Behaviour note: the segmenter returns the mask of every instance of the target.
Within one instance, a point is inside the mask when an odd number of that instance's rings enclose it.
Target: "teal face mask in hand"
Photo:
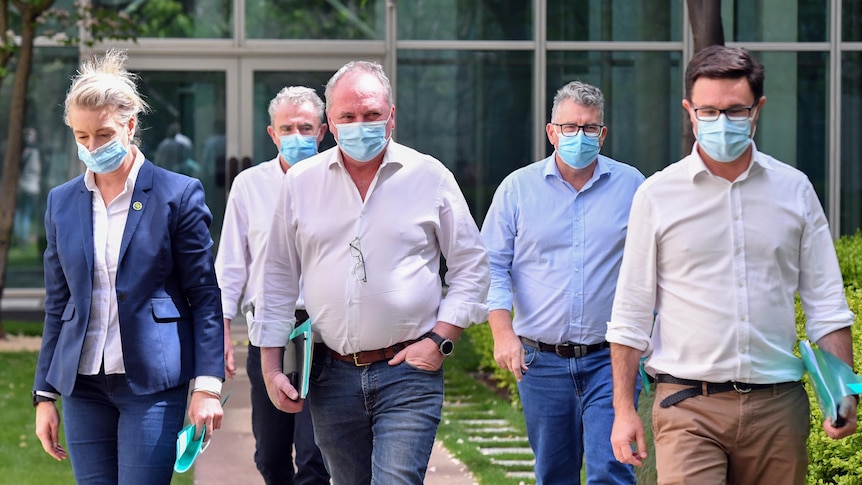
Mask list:
[[[206,427],[202,429],[201,436],[196,440],[194,439],[195,431],[195,425],[191,423],[178,432],[176,446],[177,452],[174,470],[179,473],[183,473],[189,470],[200,453],[201,455],[209,445],[211,441],[204,443]],[[230,393],[221,400],[221,405],[224,406],[230,396]]]
[[[206,431],[204,427],[198,440],[194,440],[195,430],[195,424],[189,424],[178,433],[176,445],[177,449],[177,456],[174,467],[174,470],[179,473],[184,473],[191,467],[198,455],[206,449],[209,443],[203,444]]]

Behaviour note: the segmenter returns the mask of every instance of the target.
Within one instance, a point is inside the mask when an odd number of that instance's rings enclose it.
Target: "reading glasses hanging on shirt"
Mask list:
[[[351,254],[357,261],[354,267],[353,271],[357,281],[363,282],[367,282],[367,280],[364,257],[361,250],[360,241],[358,235],[354,240],[349,243]]]

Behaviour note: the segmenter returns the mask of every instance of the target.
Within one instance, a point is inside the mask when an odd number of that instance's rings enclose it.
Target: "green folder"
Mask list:
[[[309,319],[295,327],[285,348],[283,363],[283,371],[290,381],[291,385],[298,391],[300,400],[307,398],[312,361],[314,342],[311,327],[312,323]]]
[[[845,396],[855,394],[862,390],[862,377],[854,373],[851,367],[837,357],[826,350],[812,347],[808,340],[800,340],[799,345],[805,369],[809,374],[817,397],[818,403],[824,416],[830,418],[838,428],[843,420],[838,418],[838,403]]]

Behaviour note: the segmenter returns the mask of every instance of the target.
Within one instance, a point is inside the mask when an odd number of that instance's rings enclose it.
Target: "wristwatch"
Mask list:
[[[41,402],[54,402],[57,400],[55,399],[50,397],[37,394],[35,390],[32,393],[33,406],[35,407]]]
[[[445,357],[451,355],[454,350],[454,343],[452,340],[443,337],[437,334],[432,331],[428,334],[428,338],[432,340],[437,344],[439,352]]]

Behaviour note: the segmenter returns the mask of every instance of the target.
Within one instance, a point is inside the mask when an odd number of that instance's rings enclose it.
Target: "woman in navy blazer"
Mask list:
[[[66,440],[77,483],[170,484],[176,451],[175,442],[184,420],[189,384],[195,380],[187,415],[196,426],[196,437],[206,428],[206,441],[221,424],[223,413],[219,400],[224,375],[222,313],[219,291],[214,272],[209,227],[213,217],[205,204],[203,188],[198,180],[155,167],[133,143],[139,114],[148,109],[135,88],[136,77],[124,69],[125,52],[110,49],[104,56],[85,62],[74,79],[65,101],[65,120],[77,140],[79,158],[88,166],[85,173],[49,192],[45,219],[47,246],[44,257],[46,297],[42,346],[37,365],[33,394],[36,410],[36,432],[46,452],[60,461],[68,456],[58,441],[60,418],[54,402],[62,395]]]

